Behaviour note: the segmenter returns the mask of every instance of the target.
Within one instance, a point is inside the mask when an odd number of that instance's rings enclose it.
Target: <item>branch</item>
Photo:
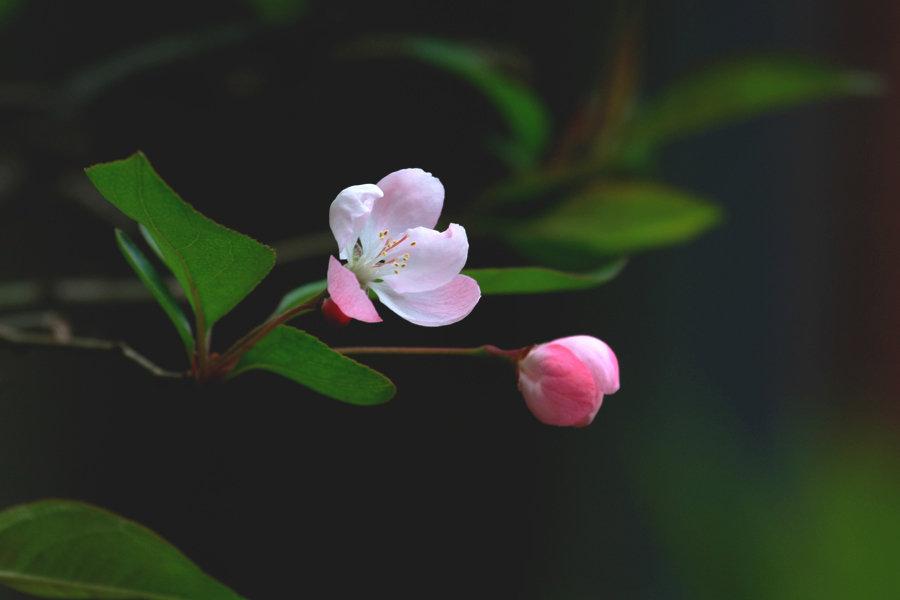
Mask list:
[[[530,350],[531,346],[509,350],[505,350],[493,345],[485,345],[476,347],[402,347],[374,346],[333,347],[333,350],[345,355],[373,355],[377,354],[386,355],[451,355],[474,356],[491,356],[501,358],[515,362],[522,358]]]
[[[153,297],[138,279],[133,277],[123,278],[81,277],[45,281],[39,280],[27,280],[0,282],[0,310],[11,309],[44,304],[75,304],[132,303],[153,302]],[[274,244],[276,251],[279,265],[316,256],[326,257],[334,242],[333,237],[329,234],[321,233],[285,240]],[[177,298],[184,298],[184,294],[174,277],[165,279],[171,293]]]
[[[83,349],[93,350],[118,351],[125,357],[134,362],[155,376],[166,378],[182,378],[187,377],[185,373],[170,371],[160,367],[138,352],[125,342],[94,338],[63,336],[53,333],[47,334],[24,331],[5,324],[0,324],[0,340],[13,344],[35,346]]]

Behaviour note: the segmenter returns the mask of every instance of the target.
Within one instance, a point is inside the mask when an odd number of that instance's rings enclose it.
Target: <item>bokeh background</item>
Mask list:
[[[543,427],[526,411],[509,370],[463,358],[380,358],[369,362],[395,379],[401,391],[388,406],[363,410],[331,401],[263,372],[210,388],[158,380],[112,354],[0,346],[0,505],[54,496],[87,500],[137,520],[165,536],[213,575],[249,598],[377,596],[540,598],[888,598],[900,593],[899,377],[900,109],[894,87],[900,68],[900,6],[890,0],[757,2],[646,1],[641,11],[642,87],[647,94],[720,57],[760,51],[789,51],[880,73],[887,84],[882,97],[815,104],[692,137],[666,149],[658,178],[719,201],[728,213],[724,224],[691,244],[635,256],[619,278],[598,289],[565,295],[485,298],[469,320],[442,330],[419,329],[389,315],[384,326],[336,329],[314,320],[308,328],[332,344],[518,345],[584,332],[606,339],[619,355],[623,386],[586,430]],[[461,2],[311,3],[300,12],[262,11],[255,2],[19,2],[0,2],[0,276],[5,292],[3,319],[50,308],[62,314],[79,334],[125,339],[168,367],[181,367],[180,342],[155,304],[137,301],[66,301],[35,291],[67,278],[128,278],[131,272],[115,248],[111,226],[124,223],[95,196],[81,168],[143,149],[182,197],[218,221],[270,243],[325,229],[329,201],[346,185],[374,181],[398,167],[421,166],[441,177],[447,189],[447,219],[460,215],[505,168],[484,138],[504,123],[479,91],[442,71],[402,59],[358,60],[340,52],[360,35],[408,33],[481,41],[512,51],[560,127],[576,111],[604,58],[623,3],[562,0],[553,3]],[[324,274],[326,255],[285,263],[215,331],[220,346],[269,312],[283,292]],[[517,263],[506,249],[487,241],[470,249],[473,267]],[[141,67],[99,86],[97,72],[124,55]],[[133,52],[149,43],[157,54]]]

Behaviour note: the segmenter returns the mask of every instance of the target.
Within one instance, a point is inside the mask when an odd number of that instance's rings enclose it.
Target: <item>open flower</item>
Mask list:
[[[533,347],[518,365],[518,384],[528,407],[538,420],[549,425],[582,427],[590,424],[600,408],[604,395],[616,392],[619,388],[619,372],[617,359],[611,348],[601,340],[590,336],[578,335],[559,339]]]
[[[465,228],[453,223],[443,233],[434,230],[443,206],[444,188],[439,180],[421,169],[404,169],[388,175],[376,184],[355,185],[342,191],[330,205],[330,225],[338,245],[340,259],[348,261],[344,264],[330,256],[327,279],[330,297],[345,316],[365,322],[381,322],[380,317],[367,292],[370,288],[384,305],[406,320],[422,326],[441,326],[457,322],[469,314],[480,299],[480,288],[472,278],[459,274],[467,259],[468,245]]]

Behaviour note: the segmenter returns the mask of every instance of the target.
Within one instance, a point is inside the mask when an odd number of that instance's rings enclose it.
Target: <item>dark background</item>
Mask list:
[[[596,290],[566,295],[485,298],[465,322],[440,330],[417,328],[382,310],[386,324],[335,329],[313,318],[308,329],[333,344],[521,345],[576,333],[600,336],[618,352],[623,390],[607,399],[593,426],[582,430],[554,429],[535,422],[515,389],[513,371],[463,358],[388,358],[366,361],[393,377],[401,392],[388,406],[364,409],[329,401],[271,374],[252,373],[227,384],[205,387],[156,379],[113,354],[0,346],[0,505],[56,496],[88,500],[157,530],[216,577],[250,598],[373,596],[543,598],[808,598],[889,597],[895,592],[900,493],[897,466],[898,146],[900,123],[892,78],[900,67],[900,13],[892,1],[697,2],[647,2],[644,12],[644,89],[648,92],[725,55],[787,50],[881,73],[889,85],[885,97],[804,107],[693,138],[667,149],[660,178],[723,203],[729,215],[725,224],[693,244],[635,257],[617,280]],[[143,149],[175,190],[209,217],[269,243],[326,228],[328,205],[338,190],[413,165],[440,176],[447,190],[445,221],[463,212],[480,190],[504,171],[483,140],[504,124],[478,92],[451,76],[409,61],[340,59],[340,49],[359,35],[377,33],[415,33],[488,41],[518,49],[531,63],[531,82],[551,107],[557,126],[574,112],[608,49],[615,3],[387,2],[314,4],[300,21],[130,76],[80,102],[74,74],[97,62],[158,38],[253,22],[253,11],[243,2],[24,2],[0,24],[0,276],[6,282],[88,276],[128,277],[131,273],[115,248],[111,226],[123,223],[95,201],[80,168]],[[53,305],[80,334],[125,339],[168,367],[181,368],[179,342],[158,307],[145,303]],[[285,264],[215,330],[219,349],[268,312],[286,290],[324,275],[326,256]],[[511,264],[517,260],[493,243],[473,240],[469,265]]]

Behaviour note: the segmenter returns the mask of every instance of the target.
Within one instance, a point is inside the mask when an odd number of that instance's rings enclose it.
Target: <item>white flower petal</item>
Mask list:
[[[382,190],[374,184],[363,184],[346,188],[340,192],[330,206],[329,216],[330,226],[338,245],[339,257],[345,260],[351,256],[352,249],[363,230],[371,214],[375,201],[383,196]]]
[[[387,229],[391,238],[397,239],[406,230],[418,227],[435,228],[442,209],[444,198],[444,188],[439,179],[420,169],[405,169],[386,175],[377,185],[385,195],[376,202],[372,210],[372,220],[378,231]]]
[[[402,318],[418,325],[430,327],[447,325],[460,321],[470,313],[478,302],[481,295],[479,286],[475,280],[467,276],[457,275],[454,279],[439,288],[423,292],[411,293],[398,293],[385,284],[373,284],[369,286],[375,291],[382,303]]]
[[[399,293],[422,292],[435,289],[449,282],[460,273],[466,262],[469,246],[465,229],[457,224],[451,224],[446,231],[440,232],[422,227],[418,227],[405,232],[406,239],[385,255],[386,263],[377,269],[383,273],[383,279],[394,291]]]

